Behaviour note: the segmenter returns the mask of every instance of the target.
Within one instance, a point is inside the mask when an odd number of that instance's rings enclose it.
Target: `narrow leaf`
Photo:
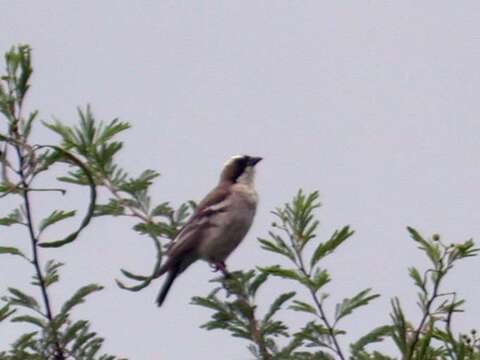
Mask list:
[[[296,292],[287,292],[289,293],[284,293],[277,297],[270,307],[269,310],[264,317],[264,321],[265,323],[269,321],[275,314],[277,312],[281,309],[282,305],[296,295]]]
[[[39,310],[39,305],[35,298],[26,294],[23,292],[15,288],[8,288],[8,291],[14,296],[9,298],[9,303],[24,306],[32,309]]]
[[[41,221],[39,226],[39,230],[42,231],[49,226],[67,218],[75,216],[76,212],[75,210],[72,211],[54,210],[49,216]]]
[[[4,247],[0,246],[0,254],[7,254],[16,255],[24,257],[26,256],[18,249],[14,247]]]
[[[311,305],[307,303],[301,301],[295,300],[293,300],[293,304],[289,306],[289,309],[291,309],[295,311],[299,311],[308,313],[313,314],[317,314],[317,310]]]
[[[311,267],[315,266],[318,262],[320,260],[324,257],[332,252],[340,245],[346,240],[354,233],[349,226],[344,226],[340,231],[336,230],[328,241],[319,244],[313,254],[310,263]]]
[[[96,284],[92,284],[85,286],[76,291],[74,295],[68,300],[64,303],[61,309],[61,313],[66,314],[74,307],[84,302],[85,301],[85,297],[94,292],[99,291],[103,289],[103,287]]]
[[[379,294],[370,294],[371,289],[365,289],[353,297],[344,299],[341,304],[337,304],[336,308],[335,317],[336,321],[337,321],[346,316],[350,314],[357,308],[361,306],[367,305],[370,301],[380,296]]]
[[[21,315],[23,316],[18,316],[11,319],[12,322],[24,322],[28,323],[33,324],[41,328],[45,328],[45,324],[43,320],[39,318],[33,316],[27,315]]]
[[[354,356],[358,354],[359,352],[364,350],[365,346],[369,344],[382,341],[384,337],[390,335],[392,330],[392,326],[386,325],[385,326],[381,326],[374,329],[364,336],[363,336],[354,343],[350,345],[351,351]]]
[[[24,224],[23,219],[23,217],[19,209],[15,209],[9,214],[6,217],[0,218],[0,225],[7,226],[9,226],[15,224]]]

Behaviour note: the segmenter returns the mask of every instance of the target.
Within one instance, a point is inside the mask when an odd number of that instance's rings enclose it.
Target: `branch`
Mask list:
[[[328,347],[336,353],[341,360],[345,360],[342,350],[336,337],[334,326],[330,322],[327,317],[322,305],[318,298],[315,290],[310,286],[308,286],[309,291],[316,306],[319,312],[319,317],[323,322],[327,329],[334,346],[334,348]],[[304,275],[310,279],[311,275],[307,272],[304,263],[303,258],[299,249],[294,241],[292,241],[292,245],[295,251],[295,255],[297,256],[298,264],[300,270]]]
[[[261,355],[263,360],[272,360],[273,358],[269,352],[266,345],[260,330],[258,326],[258,321],[255,315],[255,306],[250,303],[249,297],[245,290],[243,286],[238,286],[238,291],[235,286],[228,286],[229,281],[236,281],[233,277],[234,275],[230,274],[225,268],[219,268],[222,272],[224,276],[224,281],[222,281],[222,285],[224,289],[227,293],[232,293],[252,311],[248,313],[247,321],[248,320],[251,339],[257,346]]]
[[[48,321],[53,331],[53,335],[55,346],[54,360],[64,360],[66,359],[61,345],[59,341],[57,331],[53,329],[53,316],[49,297],[47,292],[47,288],[42,270],[40,264],[40,258],[38,250],[38,239],[35,235],[34,225],[31,208],[31,204],[28,191],[28,186],[24,172],[25,158],[21,146],[17,143],[15,147],[19,161],[19,174],[23,188],[22,191],[22,196],[24,200],[27,222],[27,226],[29,231],[33,256],[32,262],[35,268],[40,287]],[[15,134],[17,138],[21,138],[17,131]]]
[[[437,298],[439,296],[438,292],[441,281],[445,273],[442,269],[437,270],[431,270],[436,271],[438,275],[435,279],[435,281],[431,298],[428,301],[425,308],[424,314],[417,328],[414,333],[414,337],[406,360],[411,360],[414,354],[416,346],[419,340],[422,331],[427,320],[431,315],[431,308],[434,302]]]

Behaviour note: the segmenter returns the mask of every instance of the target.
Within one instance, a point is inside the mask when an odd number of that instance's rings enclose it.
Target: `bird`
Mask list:
[[[244,238],[251,227],[257,208],[258,198],[254,183],[255,175],[255,167],[262,159],[261,157],[242,155],[235,155],[224,164],[218,184],[212,189],[198,205],[194,212],[177,234],[166,253],[168,258],[158,271],[158,276],[167,275],[156,301],[158,306],[162,305],[175,279],[193,263],[198,260],[204,260],[211,264],[216,271],[220,270],[227,276],[225,260],[234,251]]]

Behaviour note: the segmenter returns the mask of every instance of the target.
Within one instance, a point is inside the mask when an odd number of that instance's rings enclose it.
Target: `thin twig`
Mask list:
[[[223,282],[224,289],[228,292],[234,293],[240,301],[244,302],[246,306],[252,309],[248,316],[249,329],[251,336],[251,340],[257,345],[263,360],[272,360],[272,355],[270,354],[262,337],[260,329],[258,327],[258,321],[255,315],[255,307],[250,303],[249,298],[247,294],[243,292],[243,287],[240,287],[240,291],[235,291],[235,289],[228,287],[227,282],[232,279],[232,275],[225,269],[220,268],[225,278]]]
[[[328,347],[328,348],[336,353],[341,360],[345,360],[342,350],[338,341],[336,337],[334,326],[330,322],[327,317],[321,302],[318,298],[315,290],[310,286],[308,286],[309,291],[316,306],[319,312],[319,317],[323,322],[327,329],[329,336],[333,342],[334,348]],[[306,269],[301,252],[297,245],[297,242],[293,234],[285,227],[283,228],[287,233],[291,241],[292,246],[295,252],[296,258],[297,258],[295,262],[299,268],[299,269],[308,279],[312,276]]]
[[[15,147],[19,161],[19,174],[23,188],[22,195],[24,200],[27,219],[27,225],[30,235],[33,258],[32,262],[35,268],[42,295],[48,321],[50,326],[53,324],[53,317],[52,310],[43,273],[40,264],[40,257],[38,251],[38,239],[35,235],[35,233],[29,194],[27,190],[28,186],[24,172],[25,159],[21,147],[17,144]],[[55,360],[65,360],[63,350],[60,344],[56,330],[52,330],[55,346]],[[17,137],[21,137],[18,133],[16,133]]]
[[[328,331],[330,337],[334,345],[335,349],[334,349],[340,359],[345,360],[344,356],[339,343],[336,337],[334,328],[329,321],[323,308],[322,304],[319,300],[317,295],[315,291],[312,287],[309,287],[309,291],[316,306],[319,311],[320,318],[324,323]],[[301,271],[307,276],[308,276],[302,264]]]
[[[410,348],[409,352],[407,356],[407,360],[411,360],[414,354],[416,346],[419,340],[424,325],[427,320],[431,315],[431,308],[434,302],[438,296],[438,292],[441,280],[444,274],[441,268],[440,270],[433,270],[438,272],[433,288],[432,296],[428,301],[425,308],[424,314],[414,334],[415,334],[412,342]]]
[[[120,195],[118,190],[110,180],[106,177],[103,182],[103,184],[112,194],[120,203],[124,203],[124,198]],[[136,209],[130,206],[122,204],[122,205],[126,206],[131,213],[130,215],[136,217],[140,219],[144,222],[148,224],[149,223],[153,223],[152,219],[149,215],[145,215],[140,212]]]
[[[59,188],[28,188],[24,190],[26,191],[41,192],[59,192],[63,194],[61,195],[65,195],[67,191],[65,189]]]

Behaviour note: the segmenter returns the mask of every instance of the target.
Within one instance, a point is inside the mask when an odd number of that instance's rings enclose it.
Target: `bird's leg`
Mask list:
[[[221,271],[223,275],[227,278],[231,277],[230,276],[230,274],[227,269],[224,261],[220,261],[213,264],[212,263],[213,270],[214,272]]]

